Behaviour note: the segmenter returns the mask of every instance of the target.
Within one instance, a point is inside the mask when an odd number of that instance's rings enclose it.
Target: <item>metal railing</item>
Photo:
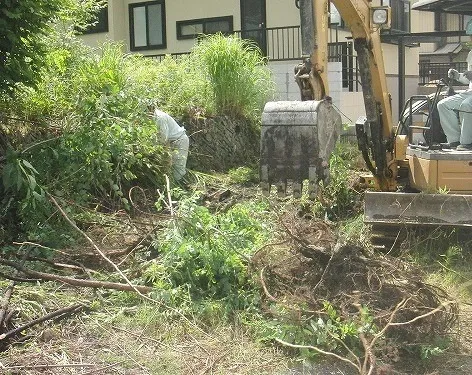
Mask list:
[[[300,60],[302,54],[301,51],[301,41],[300,26],[289,26],[285,27],[279,27],[259,29],[249,30],[243,30],[235,31],[233,34],[245,39],[250,39],[257,43],[262,52],[265,54],[270,61]]]
[[[448,70],[452,68],[462,72],[467,70],[467,62],[436,63],[426,62],[428,61],[423,61],[419,63],[419,69],[420,85],[425,85],[434,82],[436,82],[441,79],[447,79],[448,74]],[[455,84],[460,85],[460,83],[455,82]]]
[[[302,57],[300,26],[289,26],[285,27],[279,27],[248,30],[240,30],[229,33],[253,41],[258,45],[262,52],[267,58],[269,62],[278,61],[301,61]],[[351,91],[360,91],[360,85],[357,58],[353,53],[353,46],[352,42],[328,43],[328,60],[331,62],[342,62],[342,75],[343,87]],[[154,55],[146,55],[146,57],[161,61],[165,58],[166,54],[158,54]],[[167,54],[174,58],[189,54],[189,52]]]

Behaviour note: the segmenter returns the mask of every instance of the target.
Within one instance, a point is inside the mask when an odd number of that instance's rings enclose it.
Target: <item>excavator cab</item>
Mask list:
[[[407,135],[409,142],[409,147],[417,149],[429,150],[430,149],[441,149],[441,145],[446,143],[446,137],[442,129],[437,108],[437,103],[448,94],[449,88],[446,92],[446,87],[451,87],[442,79],[437,82],[436,86],[436,90],[434,94],[424,95],[412,95],[406,102],[400,116],[396,132],[397,135]]]

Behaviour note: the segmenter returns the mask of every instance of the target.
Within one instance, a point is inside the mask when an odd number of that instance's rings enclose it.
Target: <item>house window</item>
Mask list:
[[[108,16],[108,6],[104,6],[106,7],[100,9],[96,16],[96,18],[94,24],[87,27],[85,30],[81,31],[82,34],[91,34],[96,33],[107,32],[109,31]]]
[[[132,4],[129,5],[130,28],[130,49],[134,51],[138,50],[157,49],[161,49],[166,48],[166,35],[165,12],[165,4],[164,0],[157,0],[159,1],[154,1]]]
[[[176,25],[177,27],[177,39],[191,39],[196,37],[200,34],[213,34],[217,32],[228,33],[233,31],[233,16],[226,16],[224,17],[220,17],[200,19],[189,20],[181,21],[177,21]]]
[[[382,0],[382,6],[390,6],[392,14],[391,25],[391,33],[399,32],[403,33],[405,32],[410,33],[410,0]]]
[[[464,15],[463,18],[463,25],[462,29],[467,31],[468,29],[468,27],[472,29],[472,15]]]

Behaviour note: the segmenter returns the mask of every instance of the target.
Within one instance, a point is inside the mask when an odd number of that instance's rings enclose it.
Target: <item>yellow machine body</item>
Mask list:
[[[420,191],[429,193],[438,192],[451,193],[472,194],[472,152],[466,152],[450,150],[431,150],[425,151],[408,148],[407,153],[407,157],[409,168],[409,181],[411,187]]]

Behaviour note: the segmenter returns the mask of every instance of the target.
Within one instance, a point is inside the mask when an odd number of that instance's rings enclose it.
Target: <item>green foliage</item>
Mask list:
[[[231,182],[240,184],[255,183],[259,183],[259,176],[258,172],[255,168],[245,167],[237,167],[239,168],[232,169],[228,171],[228,176]]]
[[[180,200],[178,213],[179,219],[177,225],[171,226],[165,235],[159,242],[159,250],[162,255],[159,265],[153,265],[145,272],[146,278],[168,295],[172,293],[182,300],[188,295],[193,301],[209,300],[222,300],[231,310],[246,308],[257,302],[258,292],[248,271],[248,260],[254,252],[269,236],[269,228],[259,218],[267,208],[263,203],[255,203],[237,204],[224,213],[211,214],[207,208],[197,205],[190,199]]]
[[[191,55],[185,55],[177,59],[172,58],[168,56],[163,60],[157,64],[148,59],[146,64],[141,71],[134,71],[138,74],[145,91],[146,95],[151,103],[156,105],[163,110],[178,118],[196,118],[213,116],[217,114],[213,98],[212,90],[209,82],[206,76],[202,73],[201,64]]]
[[[24,204],[31,204],[34,210],[36,207],[36,201],[44,201],[44,190],[37,184],[36,180],[37,170],[27,160],[20,158],[18,154],[11,150],[8,151],[6,157],[6,163],[2,171],[3,191],[8,194],[9,192],[17,193],[24,196]]]
[[[319,216],[326,216],[331,220],[337,221],[350,217],[358,211],[360,211],[360,204],[359,206],[360,197],[359,193],[354,190],[351,185],[352,180],[357,177],[353,175],[353,164],[356,159],[357,150],[353,149],[350,145],[338,143],[334,152],[330,160],[330,183],[326,186],[321,185],[320,198],[314,205],[314,212]]]
[[[31,92],[31,102],[39,104],[50,88],[57,96],[44,100],[42,110],[46,112],[53,100],[56,104],[54,114],[72,112],[67,118],[61,137],[43,147],[35,147],[28,153],[42,176],[42,184],[56,195],[70,197],[84,204],[94,196],[103,199],[107,199],[127,205],[126,192],[133,184],[138,183],[144,186],[155,186],[163,183],[163,175],[168,172],[168,152],[158,143],[155,124],[147,114],[145,104],[138,93],[140,86],[128,84],[130,80],[128,74],[137,62],[135,58],[123,56],[119,46],[106,44],[103,48],[101,55],[89,55],[77,64],[78,59],[74,58],[64,50],[59,54],[58,50],[51,58],[52,65],[69,78],[67,87],[61,80],[53,81]],[[58,108],[62,102],[63,108]]]
[[[192,51],[192,61],[202,68],[210,83],[217,112],[237,117],[239,116],[252,119],[258,119],[264,104],[273,93],[274,87],[270,71],[266,65],[266,61],[255,43],[234,36],[226,37],[221,34],[215,34],[202,38]]]
[[[119,45],[105,44],[98,54],[93,54],[86,47],[73,45],[60,47],[47,55],[47,66],[43,71],[44,80],[33,89],[26,89],[17,93],[16,113],[25,117],[49,121],[56,117],[54,133],[46,135],[47,140],[40,140],[35,144],[24,147],[23,151],[10,152],[12,156],[7,159],[0,181],[8,197],[12,197],[19,205],[9,205],[7,210],[10,216],[19,215],[23,229],[35,238],[50,234],[57,222],[50,220],[43,226],[37,226],[51,214],[46,200],[42,200],[43,207],[32,212],[27,207],[33,208],[42,197],[42,188],[59,197],[65,197],[72,209],[71,214],[75,213],[74,204],[87,205],[98,200],[111,208],[128,207],[127,193],[132,186],[155,187],[164,184],[164,174],[170,175],[170,151],[158,142],[155,122],[149,116],[145,99],[140,94],[143,87],[133,79],[132,71],[145,59],[123,55]],[[4,205],[10,200],[4,199]]]
[[[48,1],[26,0],[21,2],[15,1],[6,1],[2,2],[0,22],[0,56],[0,93],[10,92],[17,83],[22,82],[26,84],[33,84],[36,78],[42,64],[42,56],[46,48],[41,38],[48,30],[50,26],[49,21],[58,13],[61,8],[61,1]]]
[[[0,10],[0,65],[0,93],[13,95],[15,86],[20,83],[29,86],[35,85],[40,76],[41,69],[45,64],[44,56],[49,49],[49,36],[53,35],[58,23],[63,22],[74,26],[73,19],[84,26],[97,10],[102,6],[101,1],[89,0],[85,1],[69,0],[24,0],[20,1],[4,0]],[[60,37],[64,37],[63,30]]]
[[[430,360],[434,357],[439,356],[446,352],[449,347],[451,343],[447,338],[439,337],[434,340],[433,344],[425,345],[419,345],[420,357],[423,360]]]
[[[278,338],[290,343],[303,346],[313,346],[333,352],[344,354],[344,346],[340,343],[342,342],[354,352],[362,353],[362,345],[359,338],[359,333],[372,334],[379,331],[373,322],[373,317],[370,313],[368,307],[362,307],[357,315],[349,319],[342,317],[330,302],[324,301],[322,310],[323,314],[317,317],[303,313],[294,315],[293,310],[289,310],[283,306],[277,305],[271,305],[271,313],[277,318],[270,321],[264,322],[258,321],[257,333],[264,340],[271,340]],[[312,358],[318,355],[316,352],[308,349],[298,349],[300,356],[304,358]]]

